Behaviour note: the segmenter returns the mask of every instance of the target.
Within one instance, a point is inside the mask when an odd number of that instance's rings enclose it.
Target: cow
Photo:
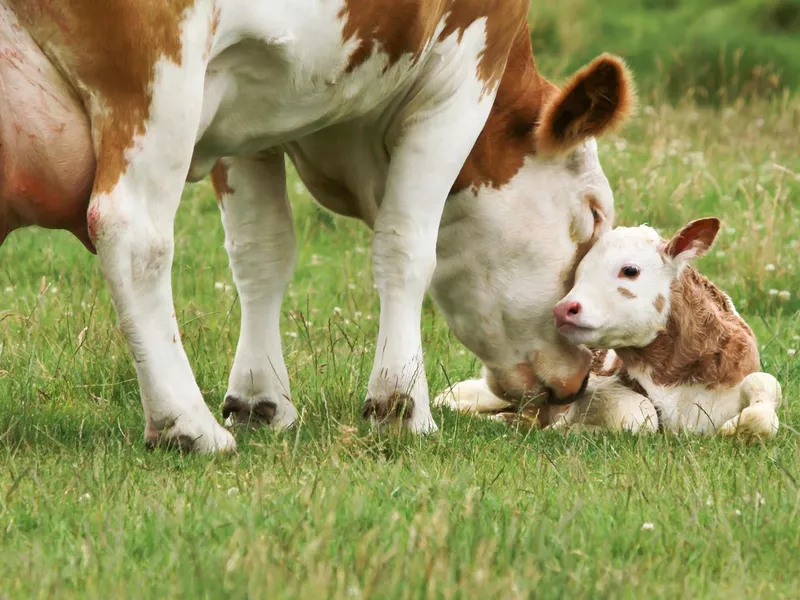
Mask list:
[[[287,157],[317,202],[336,213],[361,220],[373,230],[372,263],[381,308],[375,358],[363,411],[369,421],[423,433],[435,431],[423,366],[420,322],[423,297],[429,291],[455,335],[485,364],[496,392],[512,398],[544,390],[554,403],[567,401],[584,386],[592,356],[559,336],[549,311],[571,285],[577,261],[613,220],[613,194],[599,162],[596,137],[623,123],[634,105],[634,85],[622,59],[601,54],[559,88],[537,72],[527,22],[528,0],[243,0],[0,0],[0,170],[0,242],[15,228],[32,225],[69,230],[97,256],[134,361],[144,410],[146,444],[208,453],[235,449],[234,439],[206,406],[181,343],[171,292],[174,218],[184,184],[210,177],[218,199],[229,260],[241,305],[241,332],[221,412],[226,423],[257,423],[285,429],[297,420],[282,354],[279,321],[281,302],[295,266],[295,236],[286,187]]]
[[[649,226],[618,227],[603,235],[579,264],[573,289],[552,309],[559,332],[573,344],[583,344],[595,349],[589,385],[568,409],[554,411],[552,407],[525,407],[520,411],[509,411],[509,405],[490,393],[484,381],[477,380],[462,382],[434,401],[466,411],[492,414],[500,420],[529,422],[557,429],[575,426],[605,430],[625,430],[635,433],[662,430],[705,434],[740,435],[753,439],[774,438],[779,428],[777,409],[781,402],[781,386],[773,376],[760,371],[760,359],[755,334],[737,312],[730,297],[691,266],[690,261],[708,252],[718,233],[721,222],[713,216],[689,222],[667,241]]]

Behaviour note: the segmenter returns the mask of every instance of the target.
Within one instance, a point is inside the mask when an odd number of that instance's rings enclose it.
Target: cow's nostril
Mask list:
[[[580,304],[581,303],[575,302],[569,306],[568,313],[569,315],[574,316],[580,313],[582,308]]]

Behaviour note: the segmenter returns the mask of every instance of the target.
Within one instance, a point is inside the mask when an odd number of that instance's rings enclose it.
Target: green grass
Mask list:
[[[800,593],[800,403],[800,357],[789,352],[800,347],[800,102],[786,98],[712,111],[693,105],[645,107],[621,136],[601,139],[602,159],[616,196],[619,224],[650,222],[668,233],[690,218],[712,214],[724,218],[723,236],[699,266],[729,292],[759,336],[764,368],[780,379],[787,402],[778,412],[784,425],[775,441],[750,446],[728,440],[674,436],[576,435],[515,431],[502,425],[436,410],[441,432],[424,440],[371,433],[358,416],[374,351],[378,302],[370,281],[368,232],[358,223],[332,217],[316,207],[292,177],[300,250],[299,268],[284,306],[284,347],[302,425],[290,434],[238,433],[239,454],[211,459],[144,450],[142,414],[131,361],[115,321],[97,262],[66,234],[32,230],[14,233],[0,252],[0,598],[304,597],[308,598],[517,597],[798,597]],[[185,344],[204,396],[218,415],[238,332],[238,308],[222,247],[223,234],[208,184],[188,186],[178,219],[174,283]],[[432,390],[477,373],[478,365],[452,337],[431,303],[426,304],[423,322],[428,376]],[[770,289],[792,294],[783,300]]]
[[[702,103],[721,104],[746,97],[780,95],[784,89],[800,90],[800,0],[602,0],[534,0],[530,10],[533,45],[546,74],[563,74],[578,68],[593,57],[605,51],[615,52],[626,58],[636,73],[640,89],[646,98],[677,100],[689,96]]]

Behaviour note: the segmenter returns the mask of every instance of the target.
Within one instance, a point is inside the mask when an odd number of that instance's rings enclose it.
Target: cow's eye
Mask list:
[[[639,266],[631,265],[626,265],[621,268],[619,276],[623,278],[630,279],[635,279],[639,276],[640,272]]]

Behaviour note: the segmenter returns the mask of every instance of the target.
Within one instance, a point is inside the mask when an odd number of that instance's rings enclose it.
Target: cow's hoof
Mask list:
[[[223,402],[222,415],[226,425],[240,425],[252,427],[270,426],[279,429],[285,429],[291,427],[297,418],[297,411],[289,401],[275,402],[265,397],[257,397],[250,399],[245,399],[236,395],[228,394]]]
[[[375,397],[368,398],[363,406],[362,415],[374,425],[383,426],[395,424],[414,433],[432,433],[438,429],[427,405],[419,406],[409,394],[395,392],[387,395],[383,398]]]
[[[182,453],[194,452],[204,454],[209,454],[219,452],[230,452],[236,450],[236,443],[231,433],[212,419],[210,424],[201,424],[193,422],[189,419],[178,418],[162,428],[147,427],[145,433],[145,446],[150,450],[161,448],[180,451]]]

